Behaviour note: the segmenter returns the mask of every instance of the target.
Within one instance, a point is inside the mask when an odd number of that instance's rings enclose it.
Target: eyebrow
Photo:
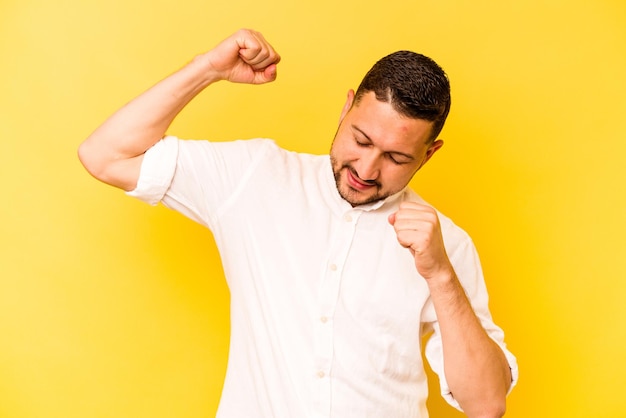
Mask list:
[[[390,154],[396,154],[404,157],[412,161],[415,159],[413,155],[398,151],[384,151]],[[365,137],[369,142],[373,143],[372,139],[362,130],[358,127],[352,123],[351,127]]]

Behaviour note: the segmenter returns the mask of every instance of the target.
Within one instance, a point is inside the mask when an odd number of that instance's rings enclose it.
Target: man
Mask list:
[[[427,384],[421,354],[421,336],[432,332],[425,354],[440,378],[443,396],[471,417],[498,417],[505,413],[505,397],[517,377],[515,358],[505,349],[502,332],[491,320],[481,268],[471,239],[459,228],[406,187],[411,178],[444,144],[437,138],[451,106],[447,76],[430,58],[402,50],[382,59],[368,73],[356,93],[350,89],[329,156],[315,156],[285,151],[266,139],[218,143],[184,140],[164,135],[171,122],[190,100],[212,83],[223,80],[257,85],[275,80],[280,57],[258,31],[240,30],[127,104],[100,126],[79,148],[79,158],[93,176],[151,204],[162,203],[211,228],[219,249],[231,295],[231,342],[227,372],[218,417],[426,417]]]

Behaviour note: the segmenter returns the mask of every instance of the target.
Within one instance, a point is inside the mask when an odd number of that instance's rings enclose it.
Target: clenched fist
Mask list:
[[[395,230],[398,241],[402,246],[409,249],[414,257],[417,270],[420,275],[426,279],[436,278],[440,274],[450,274],[453,270],[445,249],[438,216],[436,211],[432,207],[414,202],[401,202],[398,211],[390,215],[388,220]]]
[[[276,77],[276,66],[280,60],[280,56],[259,32],[246,29],[241,29],[223,41],[205,55],[210,65],[217,74],[219,79],[238,83],[261,84],[273,81]]]

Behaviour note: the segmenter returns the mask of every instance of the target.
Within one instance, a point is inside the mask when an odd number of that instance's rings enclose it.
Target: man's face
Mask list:
[[[367,93],[353,107],[354,93],[351,89],[342,112],[339,127],[331,148],[330,157],[338,191],[342,198],[354,206],[375,202],[398,192],[405,187],[417,171],[444,143],[440,140],[428,143],[432,122],[403,116],[393,109],[391,104],[378,101],[372,91]]]

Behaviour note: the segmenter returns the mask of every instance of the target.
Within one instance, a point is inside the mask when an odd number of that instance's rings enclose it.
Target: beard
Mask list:
[[[365,182],[374,187],[373,190],[366,195],[359,191],[342,182],[342,174],[344,170],[349,171],[355,178],[359,178],[357,172],[349,163],[339,164],[335,158],[331,154],[330,158],[337,191],[343,199],[352,205],[353,207],[377,202],[390,196],[390,193],[381,193],[382,185],[376,181]]]

